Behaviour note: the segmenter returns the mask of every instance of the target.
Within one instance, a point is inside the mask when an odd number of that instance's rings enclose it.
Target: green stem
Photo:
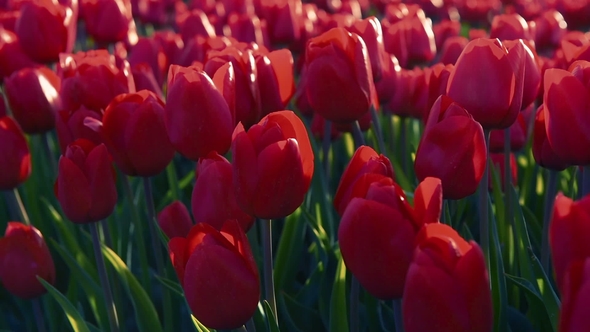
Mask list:
[[[167,277],[162,251],[162,249],[159,238],[159,227],[157,223],[150,178],[144,176],[143,180],[145,197],[148,213],[149,222],[148,223],[151,237],[151,241],[156,262],[156,266],[158,274],[163,277]],[[164,326],[166,330],[173,330],[173,320],[171,300],[168,288],[162,285],[163,299]]]
[[[166,170],[167,178],[170,190],[171,190],[172,196],[172,200],[179,200],[180,198],[181,193],[178,186],[178,179],[174,163],[170,163],[167,167]]]
[[[350,326],[350,332],[359,332],[359,305],[360,285],[358,280],[353,274],[351,279],[350,300],[349,306]]]
[[[141,273],[140,276],[142,284],[145,289],[151,290],[150,277],[148,259],[147,253],[145,248],[144,227],[139,217],[138,209],[135,203],[134,196],[128,177],[126,175],[122,175],[123,187],[130,205],[133,222],[137,236],[135,238],[137,247],[139,251],[139,257]]]
[[[19,219],[26,225],[31,225],[30,219],[20,196],[19,192],[17,188],[13,188],[12,192],[8,191],[5,191],[5,196],[6,202],[8,206],[10,218]]]
[[[479,222],[480,229],[480,239],[482,250],[486,259],[488,266],[489,264],[489,241],[488,200],[489,162],[489,144],[490,132],[487,128],[484,132],[486,149],[486,162],[483,175],[480,182],[479,187],[479,207],[480,217],[479,215],[480,223]]]
[[[101,249],[100,240],[98,234],[98,223],[91,223],[90,227],[93,243],[94,252],[96,260],[99,277],[105,298],[106,307],[109,321],[110,331],[114,332],[119,331],[119,327],[117,315],[115,305],[113,299],[104,261]]]
[[[261,219],[263,231],[263,240],[264,262],[263,270],[264,272],[264,277],[265,295],[275,316],[276,323],[278,326],[278,319],[274,285],[273,266],[272,234],[272,224],[270,219]]]
[[[403,320],[402,309],[402,301],[401,299],[397,299],[392,301],[392,307],[394,315],[395,327],[395,332],[404,332]]]
[[[354,121],[352,124],[352,132],[355,144],[355,148],[358,149],[360,146],[365,145],[365,142],[363,134],[361,130],[360,125],[358,121]]]
[[[51,146],[50,139],[51,141],[50,132],[45,132],[47,133],[42,134],[41,140],[42,139],[44,153],[45,153],[48,160],[49,160],[48,164],[50,168],[50,178],[53,179],[56,177],[57,173],[57,162],[55,157],[52,151]]]
[[[371,116],[372,118],[373,128],[377,138],[378,148],[379,146],[380,153],[386,155],[386,150],[384,140],[383,133],[380,121],[376,110],[374,106],[372,104],[370,107]]]
[[[541,261],[543,268],[548,275],[552,275],[549,273],[550,263],[550,257],[549,234],[549,225],[551,218],[551,214],[553,209],[554,201],[557,189],[557,178],[558,172],[554,170],[549,170],[548,178],[547,183],[547,187],[545,193],[544,215],[543,224],[542,242],[541,257]]]
[[[40,299],[35,297],[32,301],[33,310],[35,318],[37,330],[39,332],[45,332],[46,330],[44,319],[43,311],[41,307]]]
[[[510,128],[506,128],[504,131],[504,189],[505,222],[508,224],[513,224],[513,216],[512,193],[512,174],[510,158],[510,140],[511,142],[510,133]]]

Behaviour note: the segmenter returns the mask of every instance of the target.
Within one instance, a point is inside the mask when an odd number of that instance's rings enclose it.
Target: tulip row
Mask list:
[[[0,5],[0,77],[3,81],[0,108],[0,185],[6,199],[0,202],[0,225],[8,223],[0,247],[0,299],[0,329],[63,330],[68,323],[76,330],[185,330],[191,312],[196,330],[223,329],[316,331],[375,330],[416,331],[583,331],[590,328],[587,298],[590,279],[590,257],[587,196],[590,192],[587,121],[590,34],[573,29],[583,27],[590,14],[590,4],[555,0],[550,4],[522,1],[452,1],[409,4],[375,0],[321,1],[149,1],[139,0],[59,1],[9,2]],[[26,319],[30,303],[30,298],[36,323]]]

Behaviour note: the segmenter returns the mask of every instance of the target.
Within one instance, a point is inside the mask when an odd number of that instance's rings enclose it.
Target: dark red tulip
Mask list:
[[[171,239],[169,243],[170,257],[190,308],[193,314],[201,323],[210,328],[221,329],[235,329],[245,324],[255,312],[259,301],[260,295],[258,271],[246,236],[236,220],[227,220],[220,231],[205,223],[200,223],[193,227],[186,238],[178,237]]]
[[[511,127],[510,125],[510,151],[515,152],[523,149],[526,143],[527,135],[527,127],[528,125],[522,112],[521,111],[518,115],[517,119]],[[489,148],[491,153],[500,153],[504,152],[504,130],[491,130],[490,133]]]
[[[136,93],[122,94],[114,98],[105,111],[102,122],[101,135],[115,162],[122,172],[130,176],[137,176],[148,177],[156,175],[163,171],[172,160],[175,152],[166,129],[164,104],[162,100],[152,92],[147,90],[143,90]]]
[[[19,42],[24,52],[37,62],[54,62],[58,60],[60,53],[64,52],[68,53],[72,51],[76,37],[75,36],[75,28],[77,17],[74,13],[71,8],[50,0],[43,0],[39,1],[27,1],[22,4],[20,10],[21,14],[15,25],[15,32],[19,38]]]
[[[38,276],[50,284],[55,284],[55,266],[49,250],[40,231],[34,227],[25,225],[19,222],[8,222],[8,224],[3,238],[0,238],[0,280],[3,286],[12,294],[24,299],[30,299],[38,297],[46,293],[46,289],[37,279]]]
[[[156,94],[159,98],[163,99],[163,93],[159,83],[158,82],[155,77],[152,68],[148,64],[144,63],[140,63],[140,64],[133,66],[131,70],[137,91],[148,90]]]
[[[549,240],[551,251],[551,256],[555,273],[556,281],[559,290],[563,294],[567,287],[566,275],[569,267],[572,263],[579,260],[583,260],[590,257],[590,246],[588,246],[590,239],[590,196],[586,196],[578,201],[574,201],[559,192],[555,200],[549,228]]]
[[[454,36],[446,39],[442,47],[440,52],[441,56],[440,57],[440,62],[444,64],[452,64],[454,65],[461,54],[469,42],[469,40],[462,36]]]
[[[64,110],[57,113],[55,120],[58,140],[62,154],[65,154],[68,145],[80,138],[86,139],[98,145],[103,141],[98,132],[85,125],[85,120],[87,117],[95,120],[102,121],[102,110],[100,113],[81,107],[80,109],[73,111],[68,111]]]
[[[456,0],[453,3],[457,8],[462,21],[475,22],[488,22],[489,17],[492,17],[500,12],[502,5],[501,1],[499,0],[472,1],[468,0]]]
[[[301,38],[302,21],[301,12],[302,5],[301,1],[285,0],[279,1],[261,1],[262,13],[260,17],[267,21],[270,40],[273,44],[282,43],[291,43]]]
[[[267,30],[266,29],[266,22],[259,19],[256,15],[248,14],[241,14],[233,13],[229,15],[227,25],[232,36],[239,41],[248,43],[253,42],[257,44],[267,46],[265,47],[270,47],[270,43]]]
[[[312,109],[326,119],[335,122],[352,122],[357,120],[367,113],[371,104],[374,89],[370,61],[365,43],[358,35],[350,33],[343,28],[334,28],[323,34],[310,40],[307,45],[306,56],[306,89],[307,98]]]
[[[173,64],[169,69],[166,111],[166,125],[170,139],[176,150],[187,158],[195,161],[207,155],[212,151],[216,151],[221,154],[227,152],[231,144],[233,125],[232,117],[227,103],[210,78],[205,72],[194,67],[184,68]]]
[[[552,170],[561,171],[567,168],[569,165],[564,162],[561,159],[554,150],[547,138],[544,106],[543,104],[537,108],[534,126],[532,149],[533,156],[536,162],[541,166]]]
[[[58,76],[53,71],[46,67],[39,67],[37,68],[26,68],[14,73],[6,80],[4,85],[6,96],[14,117],[24,131],[29,134],[43,133],[54,128],[56,112],[60,107],[60,99],[59,94],[61,82]]]
[[[340,215],[343,215],[346,208],[354,197],[363,197],[369,185],[373,182],[385,177],[394,180],[394,171],[390,161],[385,155],[380,155],[369,146],[360,146],[352,157],[342,176],[333,201],[336,209]]]
[[[66,217],[74,223],[87,223],[96,222],[106,218],[112,213],[117,201],[117,193],[113,167],[107,149],[103,144],[96,146],[90,141],[80,139],[69,145],[65,153],[59,158],[58,175],[55,191],[58,200]]]
[[[444,19],[439,22],[433,25],[433,31],[435,39],[436,49],[439,50],[443,47],[445,40],[451,37],[460,36],[461,30],[461,22],[457,20],[452,20]]]
[[[186,206],[180,201],[176,200],[164,208],[157,216],[158,223],[163,232],[171,239],[175,237],[185,237],[189,234],[190,230],[193,226],[193,222]]]
[[[427,179],[418,186],[416,193],[416,199],[419,204],[419,212],[415,214],[412,208],[408,204],[404,193],[392,179],[384,178],[369,185],[365,195],[353,198],[347,206],[341,220],[338,232],[338,238],[343,258],[347,267],[370,294],[380,299],[394,299],[402,297],[407,271],[410,265],[414,251],[416,234],[427,218],[429,222],[435,222],[439,219],[442,206],[442,196],[440,190],[440,180],[432,178]],[[415,215],[425,219],[418,220]]]
[[[38,66],[22,49],[15,33],[7,30],[0,26],[0,79],[10,76],[14,72],[24,68]]]
[[[261,115],[264,116],[272,112],[285,109],[295,90],[295,86],[293,68],[293,57],[291,53],[288,49],[282,49],[265,54],[255,55],[257,74],[257,80],[261,103]]]
[[[2,172],[0,172],[0,190],[11,190],[27,180],[31,173],[31,157],[28,145],[25,137],[20,127],[12,118],[5,116],[0,119],[0,163],[2,166]]]
[[[576,260],[569,265],[565,278],[565,284],[561,299],[561,309],[559,321],[559,332],[571,332],[582,331],[590,325],[590,304],[589,300],[590,296],[590,258],[584,258],[586,259]]]
[[[146,64],[150,66],[158,84],[162,85],[165,79],[167,68],[167,59],[162,46],[156,39],[141,37],[135,45],[130,48],[130,53],[128,59],[129,63],[132,68],[140,64]],[[137,91],[141,90],[136,87]]]
[[[537,98],[542,77],[539,64],[539,60],[533,43],[529,41],[517,40],[506,40],[504,43],[509,52],[523,48],[524,50],[522,59],[524,68],[524,75],[522,99],[521,110],[531,105],[535,100]]]
[[[426,70],[417,67],[412,70],[405,70],[403,69],[399,72],[397,84],[393,95],[388,104],[384,105],[384,111],[388,113],[395,114],[401,117],[409,117],[418,119],[422,119],[427,111],[426,106],[428,102],[429,94],[429,89],[428,82],[429,76]]]
[[[558,46],[559,43],[567,28],[567,24],[564,19],[561,13],[554,9],[548,9],[533,21],[534,23],[534,31],[535,35],[534,37],[536,48],[541,49]]]
[[[402,307],[404,328],[409,332],[435,331],[446,332],[491,331],[493,327],[493,317],[492,300],[485,260],[482,250],[475,241],[467,242],[454,230],[448,225],[437,223],[432,223],[424,226],[415,237],[416,249],[406,277]]]
[[[81,4],[88,33],[99,43],[113,43],[130,39],[137,39],[137,34],[135,24],[133,20],[131,4],[130,0],[82,0]]]
[[[240,209],[237,202],[233,187],[233,175],[232,166],[224,157],[213,151],[205,158],[200,159],[196,171],[196,180],[193,190],[191,204],[195,223],[205,222],[217,229],[220,230],[226,220],[237,220],[244,232],[247,232],[253,224],[254,218]]]
[[[105,50],[94,50],[86,52],[79,52],[75,54],[61,54],[57,71],[62,81],[61,89],[60,93],[62,101],[62,105],[65,110],[74,111],[83,106],[91,110],[97,111],[104,110],[114,97],[120,94],[125,93],[135,92],[135,88],[128,62],[123,60],[123,67],[118,67],[115,61],[115,57],[111,55]]]
[[[474,119],[480,123],[484,129],[502,129],[507,128],[514,123],[521,108],[523,96],[525,47],[519,42],[510,52],[498,39],[476,39],[468,43],[455,65],[455,68],[448,80],[447,95],[471,113]],[[480,63],[487,63],[485,67],[481,67]]]
[[[428,76],[427,78],[428,92],[428,102],[427,102],[423,118],[422,117],[423,123],[426,123],[431,109],[437,99],[442,95],[446,94],[446,88],[449,77],[455,66],[451,64],[447,65],[443,65],[442,63],[438,63],[433,66],[429,68],[431,69],[427,72]]]
[[[0,118],[2,118],[6,116],[7,115],[6,106],[4,95],[4,94],[0,92]]]
[[[372,73],[374,81],[378,81],[382,78],[384,64],[382,63],[387,60],[386,58],[383,39],[383,34],[380,22],[376,17],[372,16],[363,20],[356,20],[347,30],[360,36],[366,44],[367,50],[371,64]]]
[[[384,53],[384,58],[382,76],[381,80],[375,83],[376,92],[380,103],[385,104],[390,101],[395,94],[401,75],[402,70],[400,66],[396,57],[392,55],[388,55]]]
[[[214,28],[210,23],[208,18],[206,14],[202,11],[198,9],[193,10],[176,16],[176,23],[179,28],[180,35],[181,35],[184,42],[187,43],[191,39],[197,36],[201,36],[206,39],[211,37],[215,37],[216,35]]]
[[[153,24],[154,26],[159,27],[167,23],[170,19],[167,10],[168,5],[166,0],[136,0],[138,10],[132,9],[133,14],[137,13],[139,20],[143,23]],[[132,3],[132,8],[133,6],[133,1]]]
[[[416,153],[414,168],[418,179],[421,180],[430,177],[441,178],[444,197],[448,199],[459,199],[471,195],[476,191],[484,172],[487,159],[487,152],[483,130],[480,124],[476,122],[466,110],[447,96],[443,95],[439,97],[432,108]]]
[[[543,98],[545,123],[547,138],[553,150],[565,164],[585,166],[590,164],[590,156],[587,152],[590,147],[590,133],[585,129],[590,120],[586,117],[587,107],[590,101],[590,94],[588,88],[588,82],[590,82],[590,62],[580,61],[573,64],[569,71],[558,69],[549,69],[544,72],[544,93]]]
[[[246,132],[242,124],[238,124],[233,135],[234,139],[232,145],[234,185],[238,204],[246,213],[261,218],[268,219],[285,217],[295,211],[302,203],[310,184],[314,169],[314,156],[304,123],[291,111],[278,111],[265,116],[259,123],[253,126]]]
[[[385,50],[389,53],[395,55],[399,62],[401,67],[406,68],[412,68],[414,64],[431,61],[436,54],[436,45],[431,20],[425,16],[424,12],[420,9],[415,15],[405,17],[401,20],[396,22],[382,21],[383,29]]]
[[[490,33],[490,38],[497,38],[503,41],[506,40],[514,40],[518,39],[529,40],[533,40],[534,37],[529,29],[529,26],[525,19],[520,15],[516,13],[508,14],[497,15],[493,17]]]

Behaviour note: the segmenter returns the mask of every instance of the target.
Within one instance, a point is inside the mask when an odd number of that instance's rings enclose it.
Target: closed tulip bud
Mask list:
[[[170,139],[176,150],[187,158],[194,160],[204,157],[212,151],[222,154],[226,153],[230,147],[233,127],[233,120],[227,103],[220,92],[206,73],[194,67],[184,68],[173,64],[169,69],[166,111],[166,125]]]
[[[508,14],[497,15],[493,17],[490,33],[490,38],[497,38],[503,41],[506,40],[515,40],[517,39],[532,40],[533,38],[532,32],[529,30],[529,26],[525,19],[520,15],[516,13]]]
[[[375,83],[375,87],[379,102],[382,104],[387,104],[394,96],[399,83],[402,69],[399,65],[397,58],[393,55],[383,54],[384,58],[382,75],[381,80]]]
[[[493,329],[493,315],[491,294],[485,260],[482,250],[475,241],[467,242],[461,236],[447,224],[433,223],[424,226],[416,236],[416,249],[406,277],[402,307],[404,328],[409,332],[436,331],[442,332],[475,331],[487,332]]]
[[[0,119],[0,165],[2,165],[2,172],[0,172],[0,190],[11,190],[27,180],[31,173],[31,157],[28,145],[25,137],[22,131],[16,122],[9,117],[5,116]]]
[[[347,206],[354,197],[363,197],[370,183],[377,181],[384,177],[394,180],[395,176],[391,161],[385,156],[379,154],[369,146],[361,146],[356,151],[352,157],[342,176],[334,198],[334,206],[340,215],[342,216]]]
[[[137,35],[134,21],[133,21],[131,4],[130,0],[82,0],[82,7],[88,33],[99,43],[113,43],[131,38],[137,39]]]
[[[10,76],[14,72],[24,68],[38,66],[22,49],[15,33],[7,30],[0,26],[0,79]]]
[[[60,53],[64,52],[68,53],[73,50],[75,39],[75,28],[77,17],[71,8],[61,5],[57,1],[47,0],[40,1],[27,1],[23,3],[20,9],[21,14],[15,25],[15,31],[18,36],[21,47],[33,60],[40,62],[54,62],[58,60]]]
[[[426,17],[423,10],[421,9],[414,15],[405,17],[399,21],[390,23],[387,19],[382,21],[384,33],[384,38],[385,50],[389,53],[395,55],[403,68],[412,68],[414,64],[431,61],[436,54],[436,46],[431,19]]]
[[[176,200],[164,208],[157,216],[158,223],[163,232],[171,239],[175,237],[186,237],[193,225],[192,219],[186,206],[180,201]]]
[[[541,49],[558,46],[561,39],[567,30],[567,24],[560,12],[554,9],[548,9],[540,15],[534,20],[535,32],[534,38],[537,49]]]
[[[357,120],[367,113],[372,102],[373,80],[369,56],[365,43],[358,35],[350,33],[343,28],[334,28],[323,34],[310,40],[307,45],[306,54],[306,93],[311,108],[326,119],[333,122],[352,122]]]
[[[282,43],[293,43],[301,38],[301,31],[303,23],[301,17],[301,9],[302,5],[301,1],[283,0],[281,1],[264,1],[261,3],[263,15],[261,15],[268,23],[269,36],[273,44]]]
[[[447,96],[442,95],[434,104],[425,127],[424,132],[416,153],[414,168],[419,180],[429,177],[441,178],[444,197],[448,199],[459,199],[473,194],[476,190],[484,172],[487,159],[487,153],[483,129],[467,111]]]
[[[233,187],[233,175],[232,166],[224,157],[213,151],[205,158],[200,159],[196,171],[196,181],[193,190],[191,203],[194,219],[197,224],[204,222],[209,224],[218,230],[221,229],[225,221],[230,219],[237,220],[244,232],[247,232],[253,224],[254,218],[240,209],[237,203]]]
[[[135,84],[137,90],[148,90],[152,92],[157,96],[163,100],[163,93],[160,85],[157,81],[154,75],[152,68],[148,64],[144,63],[140,63],[140,64],[133,66],[131,70]]]
[[[314,169],[314,156],[304,123],[291,111],[278,111],[268,115],[246,132],[242,124],[238,124],[233,135],[234,139],[232,145],[234,185],[238,205],[248,214],[261,218],[268,219],[284,217],[294,212],[302,203],[310,184]]]
[[[546,69],[544,76],[544,93],[543,97],[545,122],[547,138],[554,151],[561,159],[566,164],[583,166],[590,165],[590,154],[586,153],[590,148],[590,133],[585,129],[589,119],[586,117],[588,101],[590,93],[587,87],[590,80],[590,62],[584,61],[578,61],[571,66],[569,71],[558,69]]]
[[[5,92],[14,117],[19,123],[24,132],[31,134],[43,133],[52,129],[55,127],[56,110],[60,107],[60,101],[59,94],[61,82],[58,76],[51,69],[44,67],[37,68],[26,68],[14,73],[5,80]]]
[[[572,262],[590,257],[590,246],[588,246],[590,239],[590,196],[586,196],[579,201],[575,201],[559,193],[555,199],[554,205],[549,228],[549,240],[557,285],[562,294],[566,289],[566,275],[568,268]]]
[[[261,115],[264,116],[272,112],[285,109],[294,92],[295,88],[293,69],[293,57],[291,53],[288,49],[283,49],[264,54],[255,55],[257,71],[257,82],[260,93],[261,107]]]
[[[193,10],[176,16],[176,24],[178,27],[183,40],[186,43],[191,39],[197,36],[201,36],[205,38],[215,37],[216,35],[214,27],[211,24],[206,14],[202,11],[198,9]]]
[[[184,291],[185,296],[193,314],[201,323],[210,328],[219,329],[235,329],[246,323],[256,311],[260,295],[258,271],[246,236],[236,220],[227,220],[220,231],[205,223],[200,223],[193,227],[186,238],[176,237],[169,241],[170,257]]]
[[[415,212],[408,204],[404,193],[391,178],[384,178],[371,183],[364,197],[354,197],[347,206],[342,218],[338,232],[338,238],[343,258],[347,267],[369,293],[380,299],[394,299],[402,297],[407,271],[412,259],[415,243],[415,235],[426,220],[430,222],[435,222],[439,219],[442,206],[442,197],[440,193],[440,180],[430,178],[419,185],[416,192],[417,208]]]
[[[559,321],[559,332],[569,332],[584,331],[590,324],[590,258],[576,260],[570,264],[567,271],[565,284],[561,299],[561,309]]]
[[[537,110],[534,125],[532,149],[534,159],[542,167],[557,171],[561,171],[565,169],[569,166],[559,157],[547,139],[547,135],[545,121],[545,116],[544,105],[542,104]]]
[[[96,51],[80,52],[73,54],[60,54],[60,60],[57,71],[62,81],[60,94],[61,96],[63,108],[69,111],[74,111],[83,106],[90,110],[99,111],[104,110],[114,97],[120,94],[125,93],[135,92],[135,87],[129,65],[127,61],[123,61],[122,66],[117,66],[114,56],[110,55],[107,50],[94,50]]]
[[[393,95],[388,104],[384,106],[386,112],[395,114],[401,117],[409,117],[419,119],[423,118],[426,112],[426,106],[428,102],[429,94],[429,88],[428,84],[429,76],[427,73],[428,69],[422,69],[417,67],[412,70],[401,70],[398,77],[398,81]]]
[[[509,52],[499,40],[489,39],[475,39],[466,46],[456,63],[447,85],[447,95],[471,113],[474,119],[481,124],[484,129],[502,129],[507,128],[514,123],[521,108],[523,96],[525,48],[520,42]],[[483,62],[486,66],[480,66]]]
[[[457,20],[442,19],[440,22],[433,25],[433,32],[435,39],[436,49],[439,50],[442,48],[444,43],[448,38],[453,37],[460,36],[461,32],[461,21]]]
[[[142,37],[138,41],[130,50],[130,53],[128,59],[129,63],[132,68],[141,64],[146,64],[150,66],[157,81],[159,85],[162,85],[165,79],[167,67],[167,60],[163,48],[158,41],[153,38]],[[136,87],[137,91],[142,90]]]
[[[23,299],[30,299],[38,297],[48,292],[43,285],[38,281],[37,276],[43,279],[50,284],[55,284],[55,266],[49,250],[40,231],[34,227],[25,225],[19,222],[8,222],[4,237],[0,239],[0,279],[1,283],[10,293]]]
[[[377,18],[372,16],[363,20],[356,20],[352,26],[346,29],[349,31],[357,34],[362,38],[366,45],[368,54],[370,59],[373,78],[376,82],[381,79],[384,65],[383,63],[386,59],[384,52],[385,52],[381,25]]]
[[[431,67],[427,74],[428,98],[424,115],[422,119],[423,123],[427,122],[430,111],[432,107],[438,98],[442,95],[446,94],[446,88],[449,77],[455,66],[451,64],[445,65],[441,63],[438,63]]]
[[[520,48],[524,49],[523,55],[524,77],[521,110],[526,108],[534,102],[538,95],[542,77],[541,74],[538,57],[536,53],[534,45],[531,41],[515,40],[504,41],[504,44],[507,48],[509,52]]]
[[[469,40],[462,36],[455,36],[447,38],[441,48],[440,54],[440,61],[444,64],[452,64],[454,65],[461,54],[469,42]]]
[[[148,177],[156,175],[163,171],[171,161],[175,152],[166,129],[164,103],[154,93],[147,90],[143,90],[136,93],[119,95],[111,102],[105,111],[102,122],[101,135],[115,162],[122,172],[130,176],[137,176]]]
[[[266,23],[260,20],[256,15],[250,14],[243,14],[233,13],[228,16],[227,26],[230,32],[230,35],[239,41],[248,43],[252,42],[261,45],[270,46],[269,38],[266,29]]]
[[[89,223],[99,221],[106,218],[112,213],[117,201],[117,194],[113,169],[107,149],[103,144],[96,146],[90,141],[80,139],[69,145],[65,154],[60,157],[58,167],[58,176],[55,191],[56,195],[67,218],[74,223]]]

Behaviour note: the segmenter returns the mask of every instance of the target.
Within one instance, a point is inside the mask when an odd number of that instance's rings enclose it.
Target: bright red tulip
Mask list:
[[[6,96],[12,111],[13,116],[17,120],[24,132],[31,134],[42,133],[50,130],[55,127],[55,123],[56,111],[60,108],[61,104],[59,94],[61,83],[60,79],[53,71],[46,67],[40,67],[38,68],[26,68],[14,73],[4,81],[4,85]]]
[[[175,237],[186,237],[193,226],[193,222],[186,206],[180,201],[176,200],[164,208],[157,216],[158,223],[163,232],[171,239]]]
[[[67,218],[75,224],[96,222],[106,218],[112,213],[117,201],[117,194],[113,168],[107,149],[103,144],[96,146],[90,141],[80,139],[69,145],[64,155],[60,156],[58,167],[58,176],[55,190],[57,198]]]
[[[234,185],[238,205],[248,214],[261,218],[268,219],[284,217],[294,212],[302,203],[310,184],[314,169],[314,156],[304,123],[291,111],[278,111],[265,116],[259,123],[253,126],[247,132],[242,124],[238,124],[233,135],[234,139],[232,145]]]
[[[468,112],[449,97],[442,95],[435,103],[432,108],[421,140],[417,150],[414,167],[417,178],[421,180],[427,177],[436,177],[442,180],[444,198],[459,199],[471,195],[476,191],[484,172],[487,159],[487,152],[483,130],[480,124],[476,122]]]
[[[423,123],[427,122],[430,111],[432,107],[438,98],[442,95],[446,94],[446,88],[449,77],[454,68],[453,64],[443,65],[442,63],[438,63],[431,67],[430,66],[430,70],[426,73],[428,75],[427,79],[426,77],[428,89],[428,99],[425,110],[424,115],[422,119]]]
[[[386,156],[379,154],[369,146],[362,146],[357,149],[343,173],[333,201],[335,207],[338,213],[342,216],[346,208],[354,197],[363,197],[368,187],[371,183],[379,180],[385,177],[395,180],[394,170],[390,161]]]
[[[31,173],[31,157],[25,136],[17,123],[8,116],[0,118],[0,165],[2,165],[2,172],[0,172],[0,190],[11,190],[27,180]]]
[[[288,49],[282,49],[265,54],[261,54],[255,55],[256,66],[257,70],[257,84],[260,92],[261,110],[261,115],[264,116],[272,112],[285,109],[294,92],[295,88],[293,69],[293,57],[291,53]]]
[[[231,144],[233,125],[232,117],[227,103],[210,78],[205,72],[195,67],[184,68],[173,64],[169,69],[166,111],[166,125],[170,139],[176,150],[187,158],[195,161],[207,155],[212,151],[216,151],[221,154],[227,152]]]
[[[82,0],[81,4],[88,33],[99,43],[112,43],[129,40],[135,40],[137,43],[137,34],[135,25],[132,15],[132,9],[130,0]]]
[[[54,62],[58,60],[59,54],[63,52],[67,53],[71,52],[74,46],[76,29],[77,16],[71,8],[61,5],[57,1],[47,0],[42,0],[38,1],[24,1],[19,10],[21,14],[15,25],[15,32],[19,38],[19,42],[24,52],[37,62]]]
[[[465,48],[456,63],[455,68],[448,80],[447,95],[471,113],[474,119],[480,123],[484,129],[504,129],[513,124],[521,108],[523,96],[525,47],[519,43],[509,52],[505,46],[497,39],[477,39],[470,42]]]
[[[326,119],[335,122],[352,122],[357,120],[369,111],[372,100],[374,87],[370,61],[365,43],[358,35],[350,33],[343,28],[334,28],[323,34],[310,40],[307,45],[306,56],[306,89],[307,98],[312,109]]]
[[[0,79],[10,76],[14,72],[24,68],[38,66],[22,49],[15,33],[11,32],[0,26]]]
[[[545,121],[545,116],[544,105],[542,104],[537,110],[535,119],[533,137],[532,150],[535,161],[541,166],[552,170],[561,171],[569,166],[559,157],[547,139],[547,135]]]
[[[492,301],[484,255],[481,249],[475,241],[467,242],[447,224],[433,223],[424,226],[416,236],[416,249],[406,277],[402,307],[404,328],[409,332],[437,331],[442,332],[476,331],[487,332],[493,329],[493,318]]]
[[[383,37],[383,32],[379,21],[376,17],[372,16],[363,20],[356,20],[347,30],[358,35],[362,38],[366,45],[368,54],[370,59],[373,78],[376,82],[381,79],[384,65],[383,62],[387,60],[386,58]]]
[[[164,103],[154,93],[147,90],[143,90],[136,93],[122,94],[113,99],[105,111],[102,122],[101,135],[115,162],[122,172],[130,176],[150,177],[158,174],[164,170],[172,160],[175,151],[166,131]]]
[[[584,331],[590,324],[590,257],[585,259],[574,261],[569,266],[565,278],[566,279],[562,297],[559,327],[559,332],[569,332]]]
[[[0,239],[0,280],[2,285],[12,294],[24,299],[30,299],[38,297],[48,292],[43,285],[37,280],[37,276],[51,284],[55,284],[55,266],[49,250],[40,231],[34,227],[25,225],[19,222],[8,222],[4,237]]]
[[[250,229],[254,222],[254,218],[240,209],[237,202],[233,187],[233,175],[232,166],[224,157],[213,151],[205,158],[200,159],[196,171],[196,181],[193,190],[191,204],[194,218],[196,224],[204,222],[209,224],[218,230],[220,230],[226,220],[237,220],[245,233]]]
[[[227,220],[220,231],[205,223],[200,223],[193,227],[186,238],[178,237],[171,239],[169,243],[170,257],[184,291],[185,296],[194,316],[207,327],[218,329],[235,329],[246,323],[256,311],[260,295],[258,270],[252,254],[248,240],[244,232],[235,220]]]
[[[575,201],[559,193],[555,199],[554,205],[549,228],[549,240],[557,285],[559,290],[563,293],[567,289],[566,280],[566,273],[571,263],[576,261],[585,259],[590,257],[590,246],[588,246],[590,239],[590,196],[586,196],[579,201]]]

